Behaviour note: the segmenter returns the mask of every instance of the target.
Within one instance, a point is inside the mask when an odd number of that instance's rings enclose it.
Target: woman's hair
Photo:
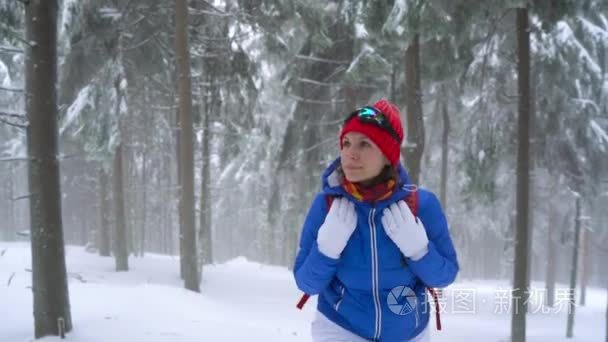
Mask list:
[[[375,177],[367,181],[362,185],[366,186],[371,186],[386,182],[392,179],[397,183],[395,184],[400,184],[400,178],[399,173],[396,166],[390,165],[385,165],[381,172]],[[345,175],[341,165],[339,165],[336,170],[338,173],[340,180],[345,179]]]

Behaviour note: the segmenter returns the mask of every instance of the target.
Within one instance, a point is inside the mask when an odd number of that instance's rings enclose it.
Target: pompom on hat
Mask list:
[[[403,129],[400,117],[400,111],[394,104],[385,99],[381,99],[375,103],[372,107],[377,110],[383,113],[391,127],[399,138],[398,142],[395,138],[387,129],[373,123],[366,122],[353,117],[346,121],[339,136],[340,150],[343,146],[343,136],[350,132],[357,132],[365,135],[375,143],[393,166],[398,164],[400,157],[400,146],[403,140]]]

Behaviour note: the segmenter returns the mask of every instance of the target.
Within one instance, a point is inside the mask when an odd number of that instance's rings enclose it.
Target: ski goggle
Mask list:
[[[401,139],[390,123],[386,115],[382,112],[373,107],[367,106],[359,109],[351,113],[344,122],[345,124],[355,117],[361,122],[375,125],[383,129],[388,133],[399,143]]]

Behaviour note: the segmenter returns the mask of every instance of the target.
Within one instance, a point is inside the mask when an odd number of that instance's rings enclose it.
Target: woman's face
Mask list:
[[[343,136],[342,148],[340,152],[341,160],[341,166],[348,181],[353,182],[359,182],[369,180],[380,174],[385,165],[389,164],[387,159],[375,143],[365,135],[357,132],[349,132]]]

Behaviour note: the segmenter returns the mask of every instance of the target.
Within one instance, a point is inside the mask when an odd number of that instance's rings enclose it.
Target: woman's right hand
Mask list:
[[[340,256],[357,225],[357,215],[355,209],[354,204],[345,197],[341,197],[334,200],[324,222],[319,229],[317,239],[318,248],[320,252],[329,257],[337,260]]]

